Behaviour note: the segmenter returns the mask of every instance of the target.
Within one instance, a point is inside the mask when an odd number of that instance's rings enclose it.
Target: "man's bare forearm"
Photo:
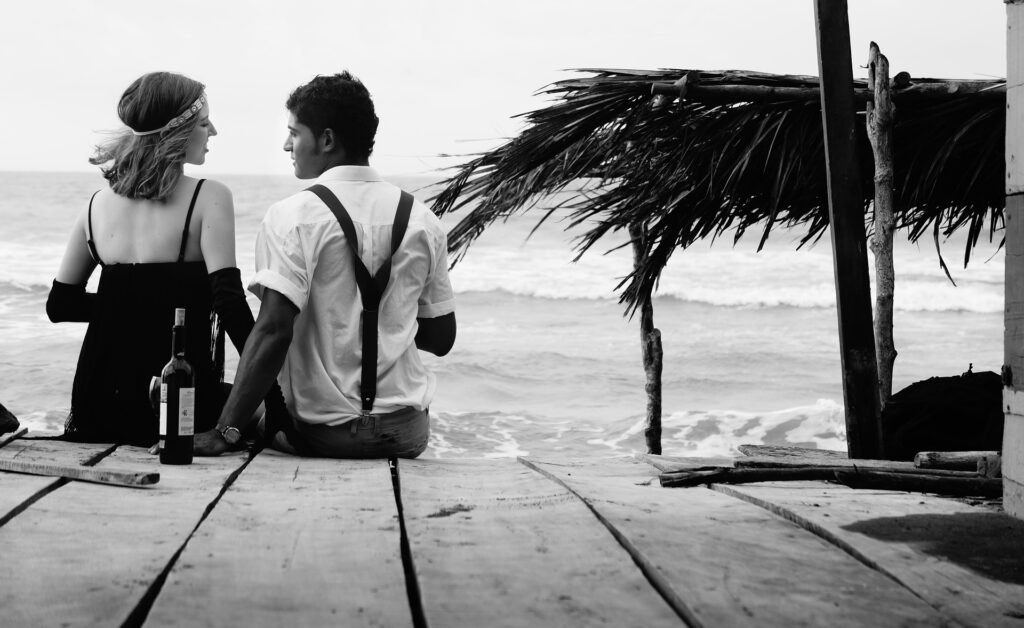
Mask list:
[[[280,371],[286,357],[292,338],[292,325],[274,325],[258,319],[247,342],[241,357],[232,390],[223,410],[218,423],[223,426],[233,426],[242,429],[255,412]]]

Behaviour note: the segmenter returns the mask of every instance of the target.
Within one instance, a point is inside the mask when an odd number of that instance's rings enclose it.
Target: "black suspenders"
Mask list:
[[[392,233],[391,254],[378,271],[372,276],[358,255],[358,241],[353,223],[348,213],[338,198],[327,188],[319,183],[306,189],[317,195],[334,214],[344,233],[350,250],[357,283],[363,306],[362,327],[362,357],[360,391],[363,416],[369,416],[376,396],[379,304],[390,279],[392,258],[405,235],[414,198],[408,193],[402,190]]]

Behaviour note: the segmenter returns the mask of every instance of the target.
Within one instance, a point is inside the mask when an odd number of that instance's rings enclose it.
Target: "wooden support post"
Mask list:
[[[874,157],[874,228],[870,246],[875,261],[875,304],[874,323],[879,392],[880,412],[884,409],[891,396],[894,365],[897,354],[894,344],[893,332],[894,285],[893,236],[895,221],[893,210],[894,164],[893,153],[893,127],[894,109],[890,89],[888,61],[874,41],[870,43],[868,64],[869,76],[868,83],[874,98],[866,103],[866,126]]]
[[[846,0],[815,0],[815,12],[827,178],[837,300],[848,450],[851,458],[881,458],[882,452],[879,419],[878,381],[873,332],[863,213],[855,139],[855,121],[848,17]]]
[[[1006,170],[1005,241],[1004,383],[1004,408],[1005,414],[1002,461],[1004,511],[1024,520],[1024,84],[1024,0],[1006,0],[1007,20],[1007,85],[1005,155]]]
[[[646,377],[645,390],[647,396],[645,434],[648,454],[661,454],[661,404],[662,394],[661,383],[663,356],[660,331],[653,326],[653,308],[651,295],[647,294],[642,298],[640,310],[641,317],[640,321],[642,357]],[[645,259],[645,246],[646,234],[643,225],[635,223],[629,227],[634,256],[634,268],[639,270]]]

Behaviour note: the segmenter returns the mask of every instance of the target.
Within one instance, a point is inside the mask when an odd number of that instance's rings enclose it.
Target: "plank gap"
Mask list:
[[[407,595],[414,628],[428,628],[427,622],[417,575],[406,525],[401,496],[399,467],[397,458],[388,459],[398,516],[400,536],[400,551],[404,569]]]
[[[152,582],[131,612],[122,624],[120,628],[140,628],[145,622],[170,573],[181,555],[196,532],[214,509],[223,496],[245,469],[258,454],[254,454],[228,476],[218,493],[204,510],[198,521],[168,561],[160,573]]]
[[[869,568],[889,578],[904,589],[945,616],[948,616],[942,608],[934,604],[920,594],[883,566],[825,528],[780,505],[756,497],[734,489],[728,485],[718,484],[708,484],[710,489],[747,502],[764,509],[782,518],[815,535],[851,556]]]
[[[691,628],[704,628],[702,624],[694,612],[676,592],[671,585],[652,562],[620,531],[596,509],[590,501],[556,476],[537,466],[530,461],[522,457],[517,457],[518,462],[563,487],[583,503],[620,545],[630,556],[648,582],[684,623]]]
[[[2,527],[14,518],[26,510],[41,499],[69,483],[72,480],[68,478],[58,478],[13,508],[0,519],[0,527]],[[93,466],[103,459],[111,454],[117,449],[117,445],[113,445],[108,448],[95,454],[82,463],[82,466]]]

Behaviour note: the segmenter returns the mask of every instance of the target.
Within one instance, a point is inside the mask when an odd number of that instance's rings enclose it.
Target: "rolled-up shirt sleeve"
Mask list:
[[[431,268],[426,282],[418,300],[418,318],[434,318],[446,315],[455,311],[455,298],[448,271],[447,239],[442,227],[435,217],[431,215],[432,220],[428,232],[431,245]]]
[[[255,261],[256,273],[248,287],[249,291],[262,300],[264,289],[268,288],[280,293],[295,305],[299,311],[303,310],[308,299],[309,289],[309,271],[305,254],[296,227],[292,225],[284,224],[271,208],[257,232],[255,248]]]

